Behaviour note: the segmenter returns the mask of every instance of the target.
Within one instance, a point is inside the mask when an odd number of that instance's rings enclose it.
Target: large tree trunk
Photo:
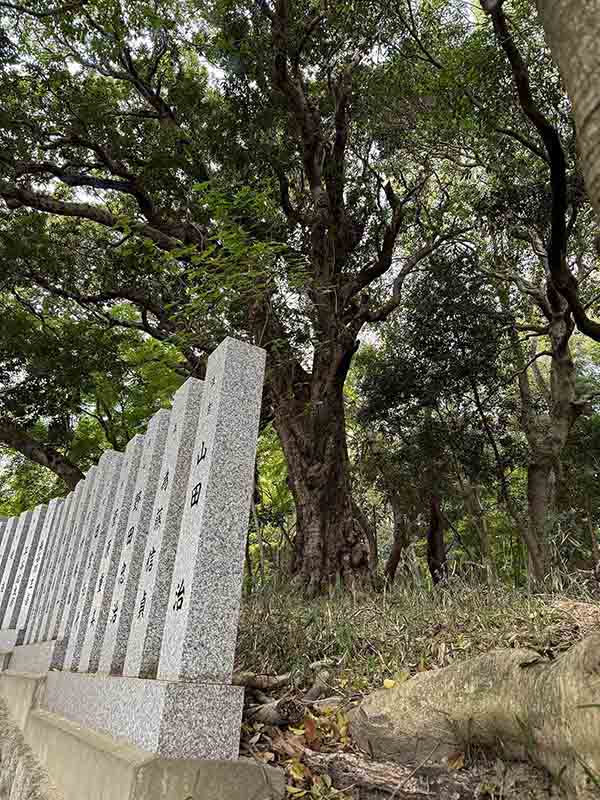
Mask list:
[[[438,670],[421,673],[391,689],[378,691],[364,700],[351,719],[351,731],[356,742],[374,757],[406,762],[439,761],[478,746],[497,752],[503,757],[531,760],[556,776],[571,795],[579,799],[597,797],[600,768],[600,715],[598,705],[598,678],[600,674],[600,634],[593,634],[553,661],[547,661],[530,649],[499,650]]]
[[[296,544],[293,571],[302,577],[310,596],[339,580],[351,584],[355,578],[363,579],[369,574],[369,550],[366,534],[355,512],[351,491],[350,467],[347,449],[342,384],[320,386],[318,403],[300,403],[276,397],[275,412],[275,425],[281,440],[287,463],[289,484],[295,501],[297,520]]]
[[[600,0],[537,0],[537,6],[551,52],[559,67],[572,103],[577,130],[577,140],[581,156],[587,191],[599,217],[600,215]]]
[[[10,448],[19,452],[31,461],[49,469],[61,478],[68,488],[72,490],[76,487],[77,483],[84,478],[83,472],[72,462],[52,447],[41,443],[25,431],[21,430],[9,420],[0,419],[0,441]]]

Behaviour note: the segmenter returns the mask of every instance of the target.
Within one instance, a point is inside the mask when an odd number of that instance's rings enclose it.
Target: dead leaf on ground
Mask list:
[[[452,770],[458,770],[463,768],[465,763],[465,756],[464,752],[457,752],[450,755],[447,760],[448,768]]]

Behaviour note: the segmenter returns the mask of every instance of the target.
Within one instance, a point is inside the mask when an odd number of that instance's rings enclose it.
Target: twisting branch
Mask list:
[[[61,478],[69,489],[74,489],[77,484],[84,476],[80,469],[65,456],[52,447],[39,441],[6,417],[0,417],[0,442],[23,455],[30,460],[49,469]]]
[[[360,311],[359,318],[362,322],[379,322],[385,320],[400,304],[402,300],[402,290],[404,282],[419,264],[435,252],[446,243],[469,229],[461,229],[457,231],[452,231],[442,235],[435,236],[433,240],[428,242],[409,258],[405,262],[394,281],[392,296],[388,301],[376,309],[365,308]]]
[[[569,269],[566,256],[568,238],[574,224],[575,208],[568,224],[567,221],[568,202],[567,183],[567,164],[561,140],[557,130],[539,108],[532,94],[528,68],[508,28],[507,20],[502,8],[504,0],[480,0],[483,10],[490,15],[496,35],[510,65],[521,108],[524,114],[534,126],[542,141],[548,157],[552,198],[550,241],[547,246],[548,263],[553,286],[565,299],[580,331],[596,341],[600,341],[600,323],[590,319],[580,299],[578,282]]]

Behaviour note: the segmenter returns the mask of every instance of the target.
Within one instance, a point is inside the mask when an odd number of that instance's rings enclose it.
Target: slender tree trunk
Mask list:
[[[254,578],[251,555],[250,550],[250,540],[249,535],[246,536],[245,551],[245,560],[246,570],[248,578],[248,584],[250,593],[254,590]]]
[[[510,333],[515,361],[519,368],[518,379],[521,402],[520,424],[529,444],[528,485],[528,525],[522,527],[523,538],[528,550],[530,572],[535,584],[543,581],[550,564],[547,536],[548,517],[554,503],[556,477],[561,468],[561,458],[571,430],[579,415],[585,412],[586,404],[577,394],[576,372],[569,344],[574,328],[574,323],[565,300],[555,291],[551,281],[548,277],[543,290],[539,289],[537,301],[540,309],[548,321],[551,347],[550,378],[548,385],[538,365],[528,367],[516,328],[512,328]],[[539,411],[532,399],[529,375],[530,370],[534,374],[539,394],[547,406],[545,414]],[[500,299],[504,309],[509,310],[507,295],[501,291]],[[549,274],[548,260],[544,255],[542,259],[546,275]],[[536,357],[535,343],[529,356]],[[536,253],[543,248],[538,242]]]
[[[314,403],[298,403],[285,397],[277,399],[275,407],[275,425],[280,437],[288,466],[288,481],[295,501],[297,520],[295,554],[292,571],[300,575],[310,597],[338,580],[351,584],[356,578],[363,579],[369,574],[369,550],[366,534],[356,514],[351,492],[350,467],[347,449],[342,383],[318,388],[319,401]]]
[[[525,536],[529,559],[530,570],[535,583],[541,583],[544,579],[549,563],[547,539],[547,522],[551,499],[552,467],[545,461],[530,463],[528,467],[528,478],[527,482],[529,521]]]
[[[587,191],[599,217],[600,215],[600,0],[537,0],[537,6],[550,50],[559,67],[572,103],[577,130],[577,140],[581,156]]]
[[[431,498],[431,514],[430,525],[427,537],[428,546],[427,549],[427,559],[430,572],[434,585],[443,581],[447,576],[447,563],[444,539],[444,534],[443,517],[441,513],[439,498],[435,495]]]
[[[600,569],[600,546],[598,542],[598,536],[596,527],[593,520],[591,502],[588,495],[586,498],[586,504],[588,527],[590,538],[591,553],[594,566],[594,571],[596,575]]]
[[[407,522],[407,517],[397,494],[391,493],[390,499],[393,515],[393,543],[384,571],[385,579],[391,586],[394,582],[398,566],[410,543],[410,531]]]
[[[369,567],[372,574],[377,571],[379,559],[378,548],[378,540],[377,531],[375,523],[375,518],[372,526],[365,513],[357,502],[353,500],[353,511],[355,519],[363,531],[367,539],[369,550]]]
[[[50,446],[40,442],[8,420],[0,418],[0,441],[10,448],[19,452],[31,461],[49,469],[62,479],[68,488],[72,490],[76,487],[77,483],[84,478],[83,472],[66,457]]]
[[[495,575],[495,567],[493,557],[491,550],[490,535],[485,514],[477,486],[466,484],[464,488],[469,512],[478,535],[480,555],[485,571],[487,581],[492,582]]]

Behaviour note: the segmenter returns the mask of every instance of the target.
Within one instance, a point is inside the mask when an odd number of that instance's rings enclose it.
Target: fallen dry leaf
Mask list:
[[[447,760],[448,768],[452,770],[458,770],[464,767],[465,760],[465,756],[464,752],[457,752],[450,755]]]

